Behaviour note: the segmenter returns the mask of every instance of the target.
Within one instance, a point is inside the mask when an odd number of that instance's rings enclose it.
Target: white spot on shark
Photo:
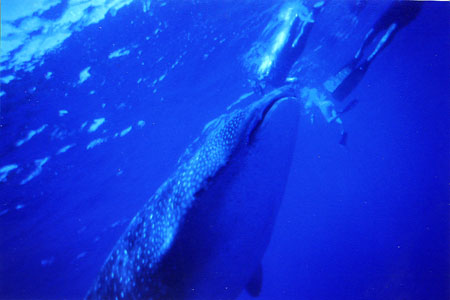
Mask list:
[[[166,76],[167,74],[167,71],[157,79],[161,82]]]
[[[25,184],[41,173],[43,165],[46,164],[50,157],[46,157],[44,158],[35,160],[34,162],[36,167],[36,169],[27,176],[29,177],[27,177],[21,181],[21,185]]]
[[[35,130],[30,130],[25,138],[20,140],[16,142],[16,146],[18,147],[22,145],[28,141],[32,138],[37,134],[41,133],[48,125],[49,124],[45,124]]]
[[[18,168],[18,165],[16,164],[9,164],[11,165],[2,166],[4,167],[0,168],[0,182],[6,182],[7,179],[6,179],[9,173],[10,172]]]
[[[56,154],[58,155],[64,153],[74,146],[76,145],[74,144],[70,144],[65,146],[61,148],[60,148]]]
[[[90,128],[89,126],[88,132],[93,132],[97,130],[105,121],[105,118],[96,118],[98,119],[94,119],[93,124],[91,124]]]
[[[121,137],[125,136],[127,134],[132,130],[132,126],[130,126],[125,129],[121,131],[120,136]]]
[[[89,71],[91,67],[90,66],[86,68],[81,71],[79,75],[79,79],[78,84],[80,84],[86,81],[91,75],[89,72]]]
[[[106,139],[108,138],[99,138],[97,139],[96,139],[92,141],[87,145],[86,149],[89,149],[87,150],[94,148],[94,147],[103,143],[108,140]]]
[[[83,123],[80,127],[80,131],[81,130],[86,126],[88,122],[86,121],[84,122]]]
[[[124,48],[120,48],[122,49],[119,49],[109,54],[108,58],[110,59],[115,58],[122,56],[129,55],[130,53],[130,51]]]

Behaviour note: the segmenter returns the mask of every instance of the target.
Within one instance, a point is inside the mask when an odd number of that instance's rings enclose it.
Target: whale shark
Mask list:
[[[269,242],[284,192],[296,143],[300,106],[292,87],[286,86],[274,90],[255,102],[222,115],[207,124],[198,138],[191,143],[179,159],[174,173],[163,183],[135,216],[108,256],[91,288],[86,295],[86,299],[236,299],[245,288],[253,296],[260,294],[262,282],[262,271],[261,262]]]

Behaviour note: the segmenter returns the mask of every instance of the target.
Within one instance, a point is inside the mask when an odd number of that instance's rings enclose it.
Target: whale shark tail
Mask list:
[[[262,287],[262,280],[263,276],[262,271],[262,266],[260,263],[257,267],[250,280],[247,284],[245,288],[249,295],[253,297],[256,297],[260,295]]]

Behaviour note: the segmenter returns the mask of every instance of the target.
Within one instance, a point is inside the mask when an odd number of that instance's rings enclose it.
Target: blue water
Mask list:
[[[254,67],[259,58],[250,49],[270,49],[273,41],[262,31],[275,21],[283,6],[275,1],[151,1],[107,1],[85,6],[81,18],[68,21],[70,12],[81,12],[69,0],[50,7],[36,0],[35,10],[11,0],[2,2],[2,43],[0,145],[0,169],[8,165],[11,170],[0,174],[0,299],[79,299],[86,294],[109,252],[135,214],[174,170],[177,160],[188,144],[198,136],[205,124],[226,111],[227,107],[242,95],[252,91],[251,81],[259,79]],[[375,60],[348,99],[359,99],[358,105],[341,117],[349,138],[346,146],[339,145],[340,125],[326,122],[316,109],[313,124],[310,113],[303,112],[291,173],[271,241],[263,261],[263,284],[260,299],[449,299],[449,225],[450,75],[449,4],[433,2],[424,4],[418,17],[396,35],[394,40]],[[350,12],[351,2],[330,1],[316,20],[304,52],[292,71],[302,84],[317,88],[347,62],[359,47],[366,33],[390,3],[370,2],[360,14]],[[244,290],[239,299],[251,299]],[[345,104],[334,102],[341,109]]]

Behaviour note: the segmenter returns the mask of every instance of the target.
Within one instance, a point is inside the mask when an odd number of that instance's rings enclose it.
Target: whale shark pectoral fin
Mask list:
[[[250,296],[255,297],[259,296],[262,288],[262,267],[261,263],[259,263],[252,276],[246,286],[246,289]]]

